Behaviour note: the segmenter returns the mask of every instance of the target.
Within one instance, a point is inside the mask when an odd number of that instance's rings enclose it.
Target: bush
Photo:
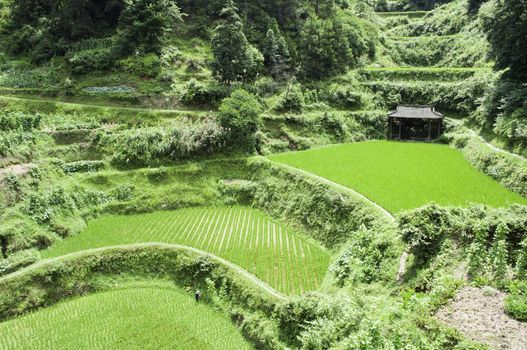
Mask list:
[[[249,151],[255,150],[255,135],[261,123],[260,116],[262,112],[262,106],[255,96],[242,89],[238,89],[232,93],[230,97],[225,99],[222,103],[219,109],[219,118],[220,124],[226,131],[228,143],[231,147]]]
[[[126,131],[117,135],[109,135],[104,143],[111,149],[107,150],[113,154],[112,163],[122,166],[150,166],[159,164],[164,160],[172,159],[177,160],[189,159],[193,157],[208,155],[221,150],[224,131],[213,118],[208,118],[195,123],[182,123],[169,128],[152,127]]]
[[[332,104],[341,107],[351,109],[358,109],[364,105],[364,101],[361,93],[356,91],[353,87],[334,84],[329,89],[328,97],[328,101]]]
[[[19,269],[30,265],[40,260],[40,255],[38,251],[34,249],[27,250],[23,250],[11,255],[5,259],[0,259],[0,276],[8,274],[15,271]]]
[[[122,184],[115,188],[112,192],[113,198],[114,196],[116,200],[121,201],[128,201],[134,198],[134,191],[135,187],[132,185],[126,184]]]
[[[209,106],[214,107],[218,106],[223,99],[230,95],[230,88],[221,85],[210,83],[208,84],[202,83],[193,78],[192,77],[185,85],[183,89],[180,93],[180,97],[182,102],[187,105],[202,106]]]
[[[63,170],[66,174],[70,174],[84,172],[96,172],[105,168],[105,163],[102,161],[79,161],[77,162],[67,163],[61,166]]]
[[[158,55],[153,53],[141,56],[132,56],[125,59],[119,61],[119,66],[126,72],[142,77],[154,78],[158,76],[161,70],[161,60]]]
[[[511,294],[506,297],[505,302],[505,311],[510,315],[516,319],[523,321],[527,321],[527,282],[524,281],[512,283],[509,287]]]
[[[407,245],[411,253],[415,255],[419,262],[423,263],[427,261],[437,253],[441,242],[445,237],[445,228],[450,226],[448,211],[444,208],[439,207],[435,205],[429,205],[422,208],[409,212],[402,213],[398,219],[399,231],[402,239]]]
[[[277,112],[294,112],[299,113],[303,110],[305,103],[303,94],[301,88],[299,84],[289,84],[287,90],[281,95],[274,108]]]
[[[382,281],[387,282],[393,280],[394,273],[393,269],[401,253],[401,248],[394,238],[393,228],[388,226],[373,230],[362,229],[354,234],[350,244],[345,249],[330,268],[331,272],[335,275],[338,285],[342,286],[349,280],[352,284],[359,283],[371,283],[377,281]]]

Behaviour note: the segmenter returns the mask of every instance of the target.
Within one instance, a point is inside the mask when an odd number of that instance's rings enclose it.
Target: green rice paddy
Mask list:
[[[494,207],[506,206],[514,203],[527,204],[527,199],[507,189],[496,181],[472,167],[458,150],[443,145],[433,144],[377,141],[339,145],[305,151],[279,154],[270,156],[271,160],[301,169],[357,191],[391,212],[395,213],[433,203],[445,206],[467,206],[474,203],[485,204]]]
[[[78,235],[64,240],[43,253],[43,257],[49,258],[87,249],[126,244],[149,242],[157,242],[186,245],[211,253],[235,263],[250,272],[276,289],[286,294],[298,294],[317,289],[321,283],[329,264],[329,253],[320,246],[256,210],[246,207],[221,207],[219,208],[193,208],[128,216],[108,216],[91,221],[85,231]]]
[[[252,349],[226,315],[212,309],[206,305],[196,303],[192,296],[174,287],[145,286],[95,294],[64,302],[56,305],[7,322],[0,323],[0,349],[6,350],[13,349],[20,350],[59,349],[176,349],[225,349]]]

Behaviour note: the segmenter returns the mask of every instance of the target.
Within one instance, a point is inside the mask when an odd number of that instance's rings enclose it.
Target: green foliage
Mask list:
[[[516,319],[523,321],[527,321],[527,282],[523,281],[512,283],[509,287],[510,291],[510,295],[507,296],[505,300],[505,311],[510,315]]]
[[[348,193],[343,193],[319,182],[305,175],[283,167],[257,162],[253,164],[255,177],[259,185],[255,194],[255,205],[269,213],[274,217],[281,218],[300,226],[314,238],[323,243],[326,247],[333,248],[345,242],[352,237],[355,232],[363,227],[370,228],[383,221],[383,217],[374,209],[365,202],[363,198],[353,196]]]
[[[0,276],[8,274],[13,272],[17,270],[30,265],[36,262],[40,259],[40,255],[38,251],[34,249],[30,249],[26,250],[23,250],[13,254],[8,257],[4,259],[0,259]]]
[[[219,106],[222,100],[230,95],[230,89],[227,87],[213,83],[204,83],[200,82],[195,79],[190,79],[185,85],[181,93],[181,100],[185,105],[204,106],[210,106],[215,107]]]
[[[447,209],[439,207],[435,205],[430,205],[419,209],[401,214],[398,219],[399,232],[404,243],[408,246],[409,250],[418,259],[418,263],[422,264],[437,254],[441,243],[445,236],[444,228],[449,226],[448,219]]]
[[[180,123],[176,126],[168,128],[155,127],[135,129],[112,135],[105,136],[100,145],[112,154],[112,163],[121,166],[131,166],[135,167],[153,165],[157,164],[166,159],[181,160],[210,154],[220,151],[222,147],[221,143],[224,131],[222,127],[212,118],[206,118],[195,123]]]
[[[416,264],[420,266],[431,262],[436,255],[441,251],[443,242],[453,240],[466,254],[469,276],[474,279],[481,278],[488,281],[494,281],[498,284],[509,279],[510,271],[515,267],[521,277],[524,252],[522,242],[527,235],[526,227],[527,219],[527,206],[515,206],[505,209],[489,209],[482,207],[474,207],[466,209],[454,208],[442,208],[432,205],[402,214],[398,217],[399,231],[402,239],[417,259]]]
[[[238,10],[232,0],[228,0],[221,11],[220,16],[222,21],[215,29],[211,41],[211,45],[214,58],[211,64],[212,69],[215,76],[220,82],[228,84],[232,82],[250,80],[254,79],[259,69],[258,65],[263,63],[263,57],[258,50],[248,43],[243,31],[243,25],[237,12]]]
[[[255,135],[261,122],[260,117],[262,110],[262,106],[255,96],[242,89],[238,89],[233,92],[231,96],[222,101],[219,111],[219,123],[226,131],[229,144],[234,148],[244,149],[250,151],[254,150],[255,144]]]
[[[310,79],[317,79],[343,72],[350,64],[353,58],[353,53],[349,43],[347,34],[344,22],[340,17],[323,19],[311,15],[304,25],[300,34],[299,51],[301,53],[302,71],[305,76]]]
[[[142,56],[133,56],[120,61],[119,60],[119,65],[122,70],[140,77],[149,78],[154,78],[158,76],[161,70],[161,60],[157,54],[152,53]]]
[[[128,288],[92,295],[58,304],[54,308],[43,310],[1,325],[2,333],[8,337],[9,343],[0,343],[0,347],[37,348],[47,343],[51,347],[74,348],[88,348],[147,347],[154,343],[157,348],[187,349],[190,347],[202,349],[248,349],[252,348],[237,331],[226,315],[215,310],[204,304],[196,304],[189,292],[159,283],[143,283]],[[29,338],[21,336],[25,330],[31,330],[35,335]],[[162,331],[167,324],[170,324],[170,332]],[[103,317],[106,322],[99,322]],[[153,328],[159,332],[152,332]]]
[[[67,174],[71,174],[81,172],[96,172],[105,168],[106,163],[102,161],[79,161],[77,162],[67,163],[62,166],[63,171]]]
[[[119,31],[118,36],[117,49],[121,56],[132,54],[137,51],[145,53],[152,52],[160,53],[165,40],[168,34],[174,31],[176,26],[181,20],[181,14],[175,2],[168,0],[137,0],[128,2],[119,19]]]
[[[288,46],[275,21],[272,27],[269,28],[266,34],[263,51],[264,63],[272,77],[279,80],[285,80],[290,70],[290,55]]]
[[[305,103],[304,95],[300,85],[293,82],[288,84],[286,91],[282,94],[274,107],[275,110],[279,112],[295,112],[299,113],[303,110]]]
[[[484,18],[483,21],[492,49],[492,54],[496,61],[496,68],[501,69],[510,69],[509,76],[515,79],[527,80],[527,54],[525,49],[522,44],[527,36],[527,5],[524,1],[506,0],[495,2],[495,7],[491,17]]]
[[[392,281],[394,272],[393,268],[400,254],[400,250],[393,234],[391,227],[388,226],[369,230],[365,229],[360,230],[355,233],[343,252],[339,256],[330,269],[335,276],[338,284],[342,286],[349,281],[353,284],[362,283],[371,283],[377,281]]]

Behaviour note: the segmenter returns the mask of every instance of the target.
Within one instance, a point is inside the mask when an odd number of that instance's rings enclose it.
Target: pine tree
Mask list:
[[[264,43],[264,63],[273,78],[283,80],[287,79],[290,68],[289,64],[290,58],[289,50],[286,42],[284,38],[281,34],[276,23],[275,23],[268,29]]]
[[[214,58],[211,64],[214,76],[222,83],[230,84],[231,82],[245,80],[249,77],[251,70],[255,65],[254,58],[254,50],[249,43],[243,31],[243,24],[237,12],[237,8],[232,0],[228,0],[225,6],[220,13],[222,21],[214,30],[211,44]]]

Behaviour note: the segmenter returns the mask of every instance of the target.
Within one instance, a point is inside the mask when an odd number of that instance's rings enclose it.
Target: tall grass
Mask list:
[[[64,302],[29,315],[0,324],[0,349],[34,350],[41,349],[217,349],[249,349],[253,348],[244,339],[227,317],[203,304],[197,304],[191,295],[176,288],[160,288],[150,283],[140,287],[118,290],[96,294]]]
[[[294,153],[287,153],[270,156],[271,160],[290,165],[313,173],[360,192],[393,213],[422,206],[428,203],[436,203],[441,205],[466,206],[472,203],[480,203],[495,207],[505,206],[516,203],[527,204],[527,199],[507,189],[494,180],[473,168],[464,158],[461,152],[443,145],[379,141],[341,145]]]
[[[221,208],[195,208],[128,216],[108,216],[91,221],[84,232],[74,237],[67,239],[42,253],[44,257],[54,257],[77,251],[106,246],[145,242],[160,242],[186,245],[203,250],[224,258],[244,268],[275,288],[287,294],[298,294],[318,288],[325,274],[329,263],[329,254],[318,245],[307,240],[287,227],[273,220],[256,210],[243,207],[225,207]]]

